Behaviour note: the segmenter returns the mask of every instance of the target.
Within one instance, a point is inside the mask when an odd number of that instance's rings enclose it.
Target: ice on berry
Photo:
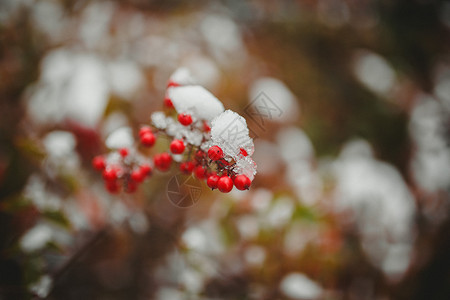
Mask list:
[[[173,87],[168,90],[168,95],[178,113],[189,113],[194,119],[211,120],[224,111],[224,106],[213,94],[201,86],[195,85],[189,86]]]
[[[113,149],[128,148],[133,146],[134,140],[132,132],[132,129],[129,127],[120,127],[111,133],[107,138],[105,143],[108,148]]]
[[[245,175],[251,180],[253,180],[256,173],[257,166],[255,162],[249,157],[245,157],[245,158],[237,160],[234,169],[237,174],[240,174]]]
[[[187,85],[191,85],[195,83],[195,81],[192,75],[188,69],[183,67],[179,68],[171,75],[169,80],[172,82],[174,82],[182,86]]]
[[[156,128],[161,129],[165,129],[167,126],[168,125],[167,118],[163,112],[157,111],[159,112],[156,112],[152,113],[151,118],[152,123]]]
[[[244,149],[248,156],[252,155],[254,151],[254,146],[252,138],[250,138],[246,120],[238,114],[230,110],[227,110],[218,116],[212,121],[211,136],[214,145],[218,145],[223,150],[225,154],[235,158],[242,157],[241,148]]]

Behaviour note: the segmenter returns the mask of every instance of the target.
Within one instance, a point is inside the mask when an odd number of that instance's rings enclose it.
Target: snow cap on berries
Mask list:
[[[187,68],[183,67],[176,69],[172,74],[169,79],[169,82],[175,83],[179,85],[180,86],[191,85],[195,83],[195,81],[191,73]]]
[[[235,170],[237,174],[239,174],[246,175],[252,182],[256,173],[257,164],[249,157],[245,157],[245,158],[237,160],[236,163]]]
[[[132,135],[132,130],[130,127],[124,126],[126,127],[121,127],[112,132],[107,138],[105,143],[108,148],[112,149],[129,148],[133,146],[134,142],[133,133]]]
[[[212,120],[211,137],[214,145],[218,145],[224,152],[226,154],[236,159],[240,159],[244,156],[242,153],[246,153],[246,156],[251,156],[254,151],[254,146],[252,138],[249,137],[249,130],[245,119],[238,114],[230,110],[227,110]],[[242,149],[246,151],[241,151]]]
[[[201,86],[195,85],[183,86],[170,88],[168,91],[168,95],[178,113],[189,113],[194,119],[211,120],[224,111],[224,106],[213,94]]]

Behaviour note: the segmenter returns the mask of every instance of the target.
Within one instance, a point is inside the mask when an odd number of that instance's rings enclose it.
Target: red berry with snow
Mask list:
[[[251,180],[245,175],[237,175],[234,179],[234,184],[238,190],[248,190],[251,184]]]
[[[195,166],[193,162],[189,161],[190,162],[184,162],[180,164],[180,171],[184,173],[185,174],[191,174]]]
[[[182,154],[185,149],[185,145],[183,141],[181,140],[176,140],[176,139],[171,142],[170,147],[171,152],[175,154]]]
[[[209,187],[214,190],[215,189],[218,187],[218,182],[220,178],[218,175],[214,174],[213,174],[208,177],[207,182],[208,187]]]
[[[93,158],[92,163],[92,164],[95,169],[100,171],[105,169],[106,165],[106,164],[105,160],[103,156],[97,156]]]
[[[233,182],[231,178],[229,176],[225,175],[221,177],[220,178],[218,181],[217,186],[220,191],[224,193],[227,193],[231,191],[233,187]]]
[[[172,160],[171,156],[168,153],[164,152],[165,153],[158,154],[154,156],[154,161],[155,165],[159,170],[163,171],[167,171],[170,167]]]
[[[192,118],[190,114],[182,113],[181,112],[178,116],[178,120],[182,125],[187,126],[191,124],[192,124]]]
[[[140,137],[141,141],[142,144],[147,147],[150,147],[154,145],[156,139],[153,133],[150,131],[145,133]]]
[[[124,159],[127,155],[128,157],[129,151],[127,148],[122,148],[120,150],[119,148],[119,153]]]
[[[223,158],[224,154],[222,149],[218,146],[215,145],[215,146],[210,147],[208,151],[208,156],[211,160],[215,161],[220,159]]]
[[[201,166],[197,166],[194,170],[194,172],[195,176],[199,179],[204,179],[206,176],[206,170]]]

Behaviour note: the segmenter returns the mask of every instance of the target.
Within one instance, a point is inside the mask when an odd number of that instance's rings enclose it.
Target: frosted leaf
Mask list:
[[[191,86],[186,86],[171,88],[168,91],[168,95],[178,113],[189,113],[194,118],[205,120],[211,120],[224,111],[224,106],[213,94],[201,86],[195,85]]]
[[[152,123],[156,128],[161,129],[165,129],[167,126],[167,122],[166,118],[165,113],[157,111],[159,112],[155,112],[151,115],[151,119]]]
[[[182,86],[186,85],[190,85],[194,84],[195,81],[189,70],[187,68],[181,67],[183,68],[178,68],[170,77],[170,81],[174,82]]]
[[[106,142],[105,142],[107,147],[111,149],[128,148],[132,146],[134,142],[132,131],[130,127],[121,127],[113,132],[107,137]]]
[[[230,110],[227,110],[221,114],[212,121],[211,138],[214,144],[222,148],[225,154],[237,158],[241,156],[241,148],[245,149],[248,155],[252,155],[254,150],[253,140],[249,136],[249,129],[247,128],[247,124],[244,118],[238,114]]]
[[[237,161],[235,166],[235,170],[238,174],[242,174],[247,176],[250,180],[254,180],[254,175],[256,175],[256,170],[257,166],[255,162],[249,157],[244,158]]]

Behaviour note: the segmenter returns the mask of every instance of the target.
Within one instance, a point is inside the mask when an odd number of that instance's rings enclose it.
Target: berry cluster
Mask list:
[[[116,150],[106,155],[95,157],[92,162],[95,169],[103,172],[106,189],[112,193],[117,193],[123,190],[127,192],[134,192],[143,181],[152,174],[152,167],[162,172],[167,171],[175,164],[183,174],[191,175],[200,180],[206,180],[208,187],[227,193],[235,187],[240,190],[248,190],[256,170],[256,166],[249,156],[249,150],[253,154],[253,143],[242,146],[238,145],[237,155],[230,155],[229,151],[215,143],[211,132],[215,130],[214,125],[217,116],[226,114],[220,101],[207,91],[199,86],[187,86],[192,88],[183,90],[183,80],[174,80],[177,78],[171,78],[168,83],[166,96],[164,100],[164,112],[154,112],[151,117],[153,126],[142,126],[139,131],[139,142],[135,144],[130,130],[123,130],[113,138],[114,132],[107,140],[107,145]],[[151,160],[146,158],[142,153],[149,153],[149,151],[140,151],[154,146],[160,138],[170,139],[168,152],[154,154]],[[191,101],[201,97],[200,107]],[[244,172],[243,163],[249,165],[251,171]]]

